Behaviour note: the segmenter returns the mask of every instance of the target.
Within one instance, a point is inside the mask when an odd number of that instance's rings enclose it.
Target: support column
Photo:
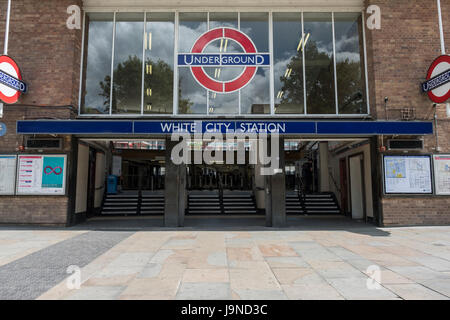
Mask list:
[[[262,166],[259,161],[259,157],[258,160],[257,164],[255,164],[254,169],[254,175],[253,184],[254,184],[253,188],[255,196],[257,209],[262,212],[265,208],[265,178],[261,173]]]
[[[286,202],[285,179],[285,161],[284,142],[284,138],[280,137],[278,149],[278,154],[275,156],[279,158],[279,168],[271,175],[265,176],[265,182],[266,218],[266,226],[278,228],[286,226]],[[271,149],[271,142],[268,143],[268,148]],[[274,157],[274,153],[270,149],[270,154]]]
[[[169,138],[166,139],[166,159],[165,166],[166,164],[165,179],[165,197],[164,220],[165,227],[181,227],[184,225],[184,221],[186,201],[186,164],[176,165],[172,162],[171,155],[173,147],[179,142],[173,141]]]
[[[328,172],[329,155],[328,142],[320,142],[319,145],[319,157],[320,165],[319,169],[320,179],[320,191],[323,192],[330,192],[329,171]]]

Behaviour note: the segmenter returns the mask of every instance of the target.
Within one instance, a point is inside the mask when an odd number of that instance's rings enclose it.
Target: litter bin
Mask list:
[[[117,191],[118,177],[114,175],[109,175],[107,181],[107,193],[110,194],[117,194]]]

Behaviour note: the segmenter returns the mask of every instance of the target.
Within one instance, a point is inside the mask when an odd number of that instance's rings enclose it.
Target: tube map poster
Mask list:
[[[429,156],[384,156],[384,166],[385,194],[432,194],[431,157]]]

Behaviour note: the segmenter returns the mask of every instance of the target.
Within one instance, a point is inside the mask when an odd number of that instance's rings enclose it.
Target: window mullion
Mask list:
[[[275,114],[275,106],[274,87],[274,63],[273,59],[274,59],[273,37],[273,13],[271,10],[269,13],[269,43],[270,65],[270,114],[273,115]]]
[[[306,93],[307,95],[306,88],[306,68],[305,53],[306,47],[304,43],[302,44],[303,48],[301,48],[302,54],[303,64],[302,62],[303,68],[303,81],[304,101],[304,113],[306,116],[307,112],[307,102]],[[305,40],[304,23],[304,15],[302,11],[301,15],[302,31],[302,37],[303,41]]]
[[[145,114],[144,113],[144,101],[145,81],[145,62],[146,50],[146,46],[145,44],[147,40],[146,27],[146,19],[147,15],[145,11],[144,14],[144,18],[143,37],[143,46],[142,65],[142,81],[141,86],[142,84],[141,93],[141,115]]]
[[[112,55],[111,66],[110,85],[110,103],[109,114],[112,115],[113,92],[114,70],[115,47],[116,25],[116,12],[114,12],[113,25],[113,30],[112,49]]]
[[[175,12],[174,39],[174,62],[173,83],[173,115],[177,115],[178,113],[179,102],[178,99],[178,61],[177,57],[178,53],[178,49],[179,29],[179,11]]]
[[[336,113],[337,116],[339,113],[338,91],[337,74],[336,59],[337,61],[336,54],[336,48],[335,29],[335,25],[334,12],[332,12],[332,31],[333,43],[334,71],[334,75],[335,93]]]

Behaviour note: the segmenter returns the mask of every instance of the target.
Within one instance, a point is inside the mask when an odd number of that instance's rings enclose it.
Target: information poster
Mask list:
[[[435,185],[436,195],[450,195],[450,155],[434,155],[434,169]]]
[[[17,157],[14,155],[0,155],[0,195],[14,195],[15,191],[16,173],[16,163]]]
[[[431,162],[431,156],[384,156],[384,170],[385,192],[387,194],[432,194]]]
[[[65,155],[20,155],[18,159],[17,188],[17,194],[22,195],[65,195],[66,165],[66,161],[67,159]]]

